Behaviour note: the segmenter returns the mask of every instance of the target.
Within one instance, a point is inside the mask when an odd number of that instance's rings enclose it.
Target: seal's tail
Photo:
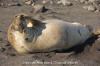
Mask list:
[[[100,35],[100,30],[97,30],[92,32],[94,33],[92,34],[96,35]]]

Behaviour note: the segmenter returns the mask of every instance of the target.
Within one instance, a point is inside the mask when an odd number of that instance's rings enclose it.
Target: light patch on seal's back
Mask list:
[[[30,21],[27,25],[27,27],[33,27],[33,25]]]

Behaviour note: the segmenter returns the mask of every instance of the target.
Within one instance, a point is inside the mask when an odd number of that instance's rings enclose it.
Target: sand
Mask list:
[[[37,18],[35,14],[34,16],[33,10],[34,10],[32,6],[26,5],[22,2],[24,2],[24,0],[20,1],[21,0],[15,1],[17,0],[7,0],[8,2],[0,0],[0,3],[4,3],[4,5],[0,6],[0,48],[3,50],[0,50],[0,66],[100,66],[100,35],[99,37],[95,36],[86,41],[83,45],[74,47],[70,49],[63,52],[57,52],[43,53],[25,54],[20,54],[16,52],[10,44],[7,39],[7,31],[9,26],[12,22],[13,19],[16,14],[22,13],[26,13],[32,16]],[[94,29],[100,29],[100,12],[98,13],[96,13],[85,10],[81,7],[84,5],[77,2],[73,1],[71,1],[75,4],[71,6],[66,6],[54,4],[50,5],[49,3],[45,5],[49,10],[40,14],[43,19],[55,18],[63,20],[70,22],[78,22],[82,24],[85,24],[92,25]],[[16,3],[20,2],[21,4],[21,6],[15,5],[17,6],[9,6],[5,5],[5,4],[10,3]],[[44,61],[44,65],[43,63]]]

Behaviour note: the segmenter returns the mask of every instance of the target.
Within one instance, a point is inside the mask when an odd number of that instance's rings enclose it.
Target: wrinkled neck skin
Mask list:
[[[37,39],[42,33],[43,29],[45,29],[45,24],[42,23],[42,24],[37,25],[33,27],[26,27],[23,29],[23,33],[27,36],[25,38],[26,42],[30,42],[28,43],[33,42],[35,42]]]

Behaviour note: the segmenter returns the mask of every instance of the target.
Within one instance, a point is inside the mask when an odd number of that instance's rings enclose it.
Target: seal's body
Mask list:
[[[87,40],[88,38],[92,36],[92,28],[89,27],[78,23],[71,23],[56,19],[52,19],[48,20],[40,21],[35,20],[28,16],[23,14],[24,15],[17,15],[14,20],[12,24],[10,26],[8,30],[8,39],[9,41],[12,45],[19,53],[23,53],[38,52],[49,52],[55,50],[59,50],[68,49],[76,45],[81,44]]]

